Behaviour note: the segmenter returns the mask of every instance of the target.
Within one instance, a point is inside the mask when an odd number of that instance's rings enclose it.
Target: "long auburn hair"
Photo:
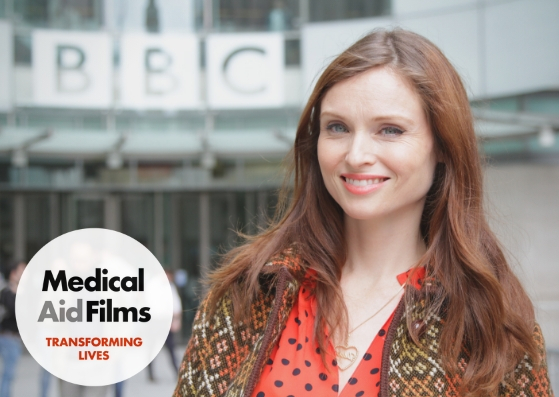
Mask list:
[[[443,366],[450,373],[457,373],[457,358],[464,345],[469,352],[469,361],[461,382],[466,393],[473,395],[493,394],[505,377],[526,354],[537,362],[537,349],[533,339],[534,313],[532,303],[508,264],[499,243],[487,224],[483,206],[482,169],[468,98],[460,77],[441,51],[427,39],[412,32],[397,30],[376,30],[362,38],[337,57],[322,73],[301,115],[291,156],[290,181],[284,186],[275,219],[266,230],[225,255],[222,266],[210,275],[211,292],[210,300],[213,304],[229,290],[236,317],[244,320],[249,314],[249,306],[260,289],[259,278],[267,259],[293,245],[307,267],[317,272],[317,283],[314,291],[317,301],[315,336],[324,353],[327,341],[322,331],[325,326],[332,330],[347,331],[347,314],[340,288],[341,271],[346,259],[346,244],[343,230],[343,211],[326,190],[320,171],[317,156],[317,144],[321,101],[330,88],[339,82],[376,67],[388,67],[412,83],[422,100],[442,162],[436,168],[433,184],[427,196],[420,228],[428,249],[418,264],[426,266],[427,276],[436,280],[436,294],[423,292],[430,312],[444,312],[445,320],[439,347]],[[419,344],[421,330],[408,325],[408,331],[412,339]],[[413,291],[407,290],[405,299],[409,302]]]

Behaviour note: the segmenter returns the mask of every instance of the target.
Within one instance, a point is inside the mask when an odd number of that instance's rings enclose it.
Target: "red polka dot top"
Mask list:
[[[310,294],[309,287],[305,288],[305,282],[299,293],[298,299],[291,313],[286,326],[278,343],[274,348],[266,364],[260,379],[251,397],[300,396],[353,397],[369,396],[378,397],[380,390],[380,378],[383,348],[386,334],[394,315],[392,314],[375,337],[342,391],[338,388],[338,371],[333,344],[329,343],[327,355],[328,359],[326,365],[323,363],[317,343],[313,341],[316,301]],[[412,279],[407,281],[419,289],[422,281],[425,276],[425,269],[421,268],[414,272],[408,271],[396,276],[402,286],[412,273]]]

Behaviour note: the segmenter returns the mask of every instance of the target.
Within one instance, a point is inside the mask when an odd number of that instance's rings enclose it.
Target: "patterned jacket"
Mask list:
[[[297,256],[287,252],[273,258],[267,265],[278,266],[277,276],[272,281],[263,279],[263,287],[251,308],[250,324],[234,324],[231,301],[227,294],[219,301],[215,316],[209,316],[208,298],[202,303],[195,318],[192,337],[188,345],[180,368],[179,379],[173,397],[204,396],[251,397],[265,363],[279,338],[297,298],[301,279],[305,272]],[[388,331],[383,352],[383,363],[381,377],[380,396],[459,396],[461,374],[451,376],[444,371],[438,358],[438,342],[443,320],[436,317],[425,320],[427,326],[421,337],[422,347],[416,346],[407,335],[407,323],[405,314],[410,310],[412,318],[423,319],[423,302],[419,301],[407,308],[402,301],[396,310],[395,316]],[[499,396],[553,396],[547,372],[544,342],[540,330],[537,326],[533,335],[539,347],[541,361],[537,369],[527,357],[518,364],[513,381],[502,385],[499,391]],[[458,368],[463,372],[467,364],[467,356],[464,352],[459,358]]]

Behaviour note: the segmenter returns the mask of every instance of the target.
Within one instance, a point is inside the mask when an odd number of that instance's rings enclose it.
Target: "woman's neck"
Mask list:
[[[348,251],[346,264],[343,270],[343,276],[373,278],[379,281],[384,280],[395,280],[395,276],[407,270],[415,264],[427,250],[421,235],[419,226],[420,218],[407,216],[395,216],[388,218],[369,220],[359,220],[346,217],[345,222],[345,234]]]

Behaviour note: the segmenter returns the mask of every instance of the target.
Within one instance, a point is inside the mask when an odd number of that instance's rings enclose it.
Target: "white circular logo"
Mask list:
[[[136,374],[148,365],[160,351],[169,333],[173,313],[171,288],[163,268],[147,248],[132,238],[121,233],[104,229],[83,229],[64,234],[45,245],[30,261],[20,280],[16,297],[16,316],[21,338],[32,356],[43,367],[57,377],[72,383],[88,386],[99,386],[111,384],[124,380]]]

